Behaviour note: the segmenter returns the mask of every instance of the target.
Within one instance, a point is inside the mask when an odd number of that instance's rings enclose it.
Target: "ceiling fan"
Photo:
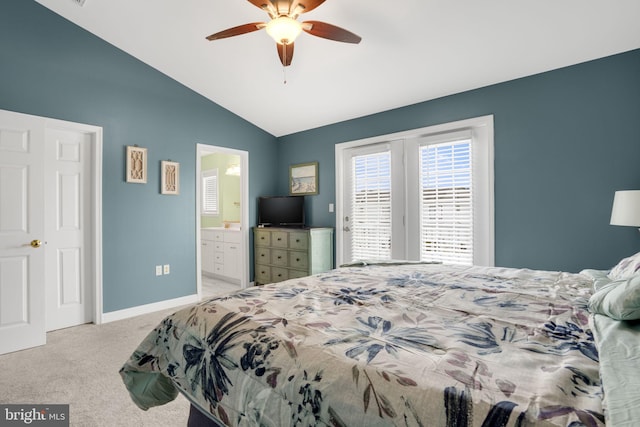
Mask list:
[[[294,51],[294,40],[302,31],[315,36],[340,42],[357,44],[361,41],[361,37],[349,31],[330,24],[318,21],[307,21],[301,22],[297,20],[299,16],[320,6],[326,0],[247,0],[252,4],[266,12],[270,18],[270,22],[255,22],[233,27],[213,34],[205,38],[211,41],[244,34],[263,29],[276,41],[278,54],[284,67],[290,66]]]

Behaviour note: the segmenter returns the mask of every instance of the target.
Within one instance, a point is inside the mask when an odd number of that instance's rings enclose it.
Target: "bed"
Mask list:
[[[628,383],[616,384],[618,392],[610,396],[600,380],[601,357],[592,330],[612,329],[609,323],[597,322],[589,309],[607,311],[593,302],[593,296],[617,280],[593,269],[579,274],[521,269],[450,266],[436,264],[395,262],[382,265],[363,263],[304,278],[242,290],[195,304],[165,318],[142,342],[119,372],[134,402],[143,410],[172,401],[181,392],[193,404],[190,425],[249,426],[586,426],[630,425],[640,418],[623,403]],[[610,421],[610,406],[626,412]],[[607,347],[615,341],[615,333],[608,333]],[[611,358],[620,363],[625,356],[619,353]],[[604,314],[599,317],[621,323]]]

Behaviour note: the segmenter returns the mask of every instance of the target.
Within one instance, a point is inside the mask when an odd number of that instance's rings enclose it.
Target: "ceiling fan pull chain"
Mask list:
[[[287,85],[285,84],[287,83],[286,79],[286,67],[284,64],[288,63],[287,62],[287,53],[286,46],[283,42],[282,44],[283,56],[284,60],[283,64],[283,84]]]

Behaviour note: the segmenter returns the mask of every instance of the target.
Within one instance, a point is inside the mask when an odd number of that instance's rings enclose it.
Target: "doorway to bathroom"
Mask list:
[[[196,214],[197,236],[197,291],[200,299],[222,294],[247,287],[249,274],[248,191],[248,152],[225,147],[197,144],[196,178],[197,204]]]

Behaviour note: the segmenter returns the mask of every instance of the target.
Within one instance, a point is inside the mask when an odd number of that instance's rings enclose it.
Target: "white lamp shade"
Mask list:
[[[266,31],[277,43],[284,44],[291,44],[302,31],[302,27],[300,22],[287,16],[281,16],[274,19],[267,23]]]
[[[630,190],[628,191],[616,191],[615,193],[611,217],[610,224],[612,225],[629,226],[640,227],[640,190]]]

